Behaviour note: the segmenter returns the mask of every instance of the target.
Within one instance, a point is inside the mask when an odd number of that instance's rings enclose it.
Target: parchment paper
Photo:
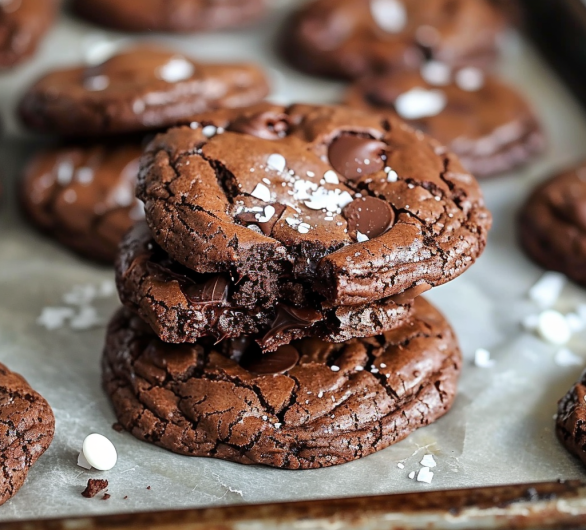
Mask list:
[[[557,349],[522,331],[519,322],[524,315],[538,311],[525,294],[543,272],[524,257],[515,242],[514,216],[530,187],[553,170],[586,158],[586,119],[578,105],[533,50],[514,32],[506,37],[499,71],[531,98],[544,122],[551,149],[540,161],[519,172],[482,183],[495,220],[486,253],[470,271],[457,280],[430,293],[428,297],[444,311],[458,332],[466,360],[456,405],[445,418],[385,451],[340,467],[311,471],[288,471],[246,466],[215,460],[178,456],[111,429],[114,417],[100,384],[100,362],[104,328],[76,332],[66,326],[50,332],[35,322],[45,306],[63,306],[62,298],[75,284],[97,286],[113,277],[112,272],[78,259],[26,225],[18,213],[14,184],[22,166],[40,142],[20,132],[13,117],[14,104],[30,81],[49,66],[79,62],[96,42],[125,38],[63,15],[38,57],[18,70],[0,74],[0,101],[7,134],[0,148],[0,169],[5,187],[0,208],[0,360],[25,376],[51,403],[58,421],[54,443],[30,473],[24,488],[0,509],[0,520],[141,510],[375,494],[570,478],[586,478],[581,466],[556,442],[552,426],[557,401],[576,380],[582,367],[559,367],[553,359]],[[329,102],[338,98],[343,85],[307,77],[292,70],[275,58],[272,43],[287,9],[283,1],[263,27],[240,32],[180,37],[156,37],[204,59],[259,61],[271,71],[277,101]],[[110,472],[88,472],[75,465],[84,436],[92,432],[102,432],[115,443],[120,457],[117,466]],[[409,480],[408,473],[420,470],[419,462],[425,453],[433,453],[438,464],[431,485]],[[86,499],[80,495],[89,477],[109,479],[110,500]],[[568,284],[560,301],[560,309],[571,310],[577,302],[586,303],[585,290]],[[477,368],[472,361],[475,349],[488,348],[496,362],[492,368]],[[116,295],[94,302],[102,318],[107,319],[118,304]],[[577,334],[568,346],[586,362],[585,334]]]

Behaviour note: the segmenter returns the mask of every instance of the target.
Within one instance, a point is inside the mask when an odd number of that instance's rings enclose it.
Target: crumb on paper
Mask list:
[[[101,500],[108,500],[111,496],[110,494],[106,493],[105,493],[102,498]]]
[[[414,479],[415,477],[415,472],[413,471],[411,472],[410,472],[408,476],[410,480],[411,479]]]
[[[125,430],[123,426],[120,423],[116,422],[112,424],[112,429],[119,433],[124,431]]]
[[[89,479],[85,490],[80,494],[86,498],[93,498],[99,493],[104,490],[108,487],[108,481],[104,479]]]

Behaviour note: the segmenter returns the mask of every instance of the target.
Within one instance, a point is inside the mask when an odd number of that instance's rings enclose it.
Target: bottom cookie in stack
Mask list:
[[[110,322],[103,359],[103,384],[112,401],[119,422],[136,437],[183,455],[213,457],[248,464],[259,464],[288,469],[318,468],[345,463],[371,454],[401,440],[417,429],[435,421],[449,410],[453,402],[461,366],[461,353],[453,330],[439,311],[422,298],[417,298],[409,321],[382,335],[333,344],[312,337],[295,341],[272,353],[262,354],[252,340],[246,338],[226,340],[216,344],[210,339],[201,339],[195,344],[172,345],[161,342],[146,324],[126,309],[121,309]]]

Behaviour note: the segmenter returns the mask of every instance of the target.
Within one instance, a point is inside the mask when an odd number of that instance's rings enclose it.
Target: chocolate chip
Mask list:
[[[342,134],[329,145],[328,156],[331,164],[334,169],[347,178],[351,180],[356,180],[365,175],[371,174],[384,169],[384,162],[382,156],[387,147],[385,143],[370,138],[366,138],[348,134]]]
[[[266,111],[250,115],[244,115],[237,118],[231,125],[228,130],[258,137],[259,138],[271,140],[281,138],[287,135],[290,124],[290,120],[289,116],[283,113],[279,113],[270,111]]]
[[[350,234],[356,238],[356,232],[366,235],[369,239],[379,236],[389,230],[393,224],[395,219],[395,214],[389,203],[377,198],[371,197],[364,197],[353,201],[345,207],[343,214],[348,223],[348,230]]]
[[[222,275],[215,275],[206,282],[202,284],[197,284],[193,283],[183,287],[183,292],[190,302],[195,304],[210,305],[224,305],[228,299],[229,281]]]
[[[246,359],[243,363],[243,367],[249,371],[258,375],[263,375],[278,374],[286,372],[295,366],[299,360],[299,353],[296,348],[290,345],[285,345],[280,347],[274,352],[266,354],[259,354],[250,359]]]

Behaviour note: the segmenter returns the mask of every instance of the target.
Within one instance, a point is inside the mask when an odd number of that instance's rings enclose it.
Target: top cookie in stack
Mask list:
[[[216,111],[198,116],[190,125],[174,128],[154,138],[142,158],[137,193],[144,203],[148,229],[139,225],[125,238],[117,268],[119,290],[124,303],[138,312],[165,342],[192,342],[208,334],[220,339],[252,335],[263,350],[268,351],[310,334],[336,343],[355,337],[369,337],[396,327],[408,316],[413,298],[432,287],[446,283],[466,270],[483,251],[491,221],[475,178],[463,169],[457,158],[438,143],[397,119],[343,107],[296,105],[284,107],[266,103],[243,109]]]

